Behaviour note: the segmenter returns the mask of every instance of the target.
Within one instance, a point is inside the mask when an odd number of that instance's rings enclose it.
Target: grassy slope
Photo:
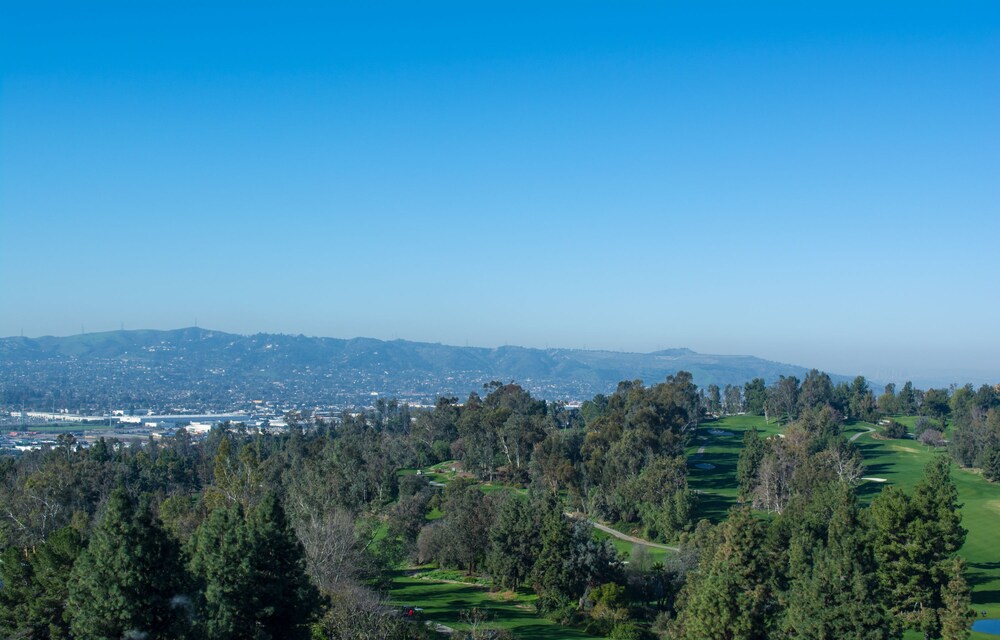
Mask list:
[[[490,627],[509,629],[516,638],[528,640],[588,639],[594,637],[579,630],[562,626],[536,615],[534,609],[534,596],[525,593],[511,594],[501,594],[491,593],[488,588],[472,584],[432,581],[409,576],[407,571],[400,570],[394,579],[391,591],[392,601],[401,605],[422,607],[424,618],[460,630],[469,629],[461,620],[462,612],[476,607],[487,612]]]
[[[594,538],[598,540],[610,540],[618,552],[626,559],[632,558],[636,549],[639,545],[635,543],[617,538],[595,528],[593,531]],[[671,551],[665,549],[644,545],[640,545],[646,549],[647,560],[650,564],[658,562],[664,562],[667,556],[671,554]]]
[[[973,598],[975,610],[986,610],[990,618],[1000,617],[1000,547],[995,525],[1000,521],[1000,485],[989,483],[977,473],[954,466],[952,474],[962,502],[963,525],[970,531],[961,552],[970,567],[968,577],[974,589]],[[699,458],[691,458],[689,481],[691,487],[702,492],[698,515],[717,522],[725,517],[726,510],[736,503],[735,469],[744,431],[755,426],[759,431],[770,434],[780,430],[775,424],[765,425],[763,418],[750,416],[733,416],[706,424],[699,432],[706,440],[698,440],[687,451],[692,457],[700,446],[705,446],[705,453]],[[912,440],[879,440],[863,434],[857,441],[867,463],[867,476],[886,478],[886,483],[866,483],[859,488],[862,501],[868,502],[884,487],[894,483],[909,492],[920,478],[926,465],[936,455],[946,455],[942,452],[929,449]],[[867,430],[871,425],[858,423],[846,426],[845,431],[848,435]],[[711,436],[706,432],[713,428],[732,432],[733,436]],[[702,470],[692,465],[703,461],[717,466],[714,470]],[[997,636],[975,633],[971,637],[976,640],[988,640]],[[905,424],[912,424],[912,419],[902,419]],[[906,638],[920,638],[918,634]]]

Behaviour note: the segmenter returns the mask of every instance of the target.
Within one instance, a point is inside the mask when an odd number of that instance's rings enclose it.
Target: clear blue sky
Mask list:
[[[0,25],[0,335],[58,335],[125,328],[174,328],[193,324],[228,331],[401,338],[459,344],[587,347],[646,351],[678,345],[709,353],[747,353],[848,374],[1000,382],[1000,4],[987,2],[412,3],[296,3],[68,2],[4,2]]]

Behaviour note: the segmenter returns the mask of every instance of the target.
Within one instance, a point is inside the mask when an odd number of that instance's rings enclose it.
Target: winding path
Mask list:
[[[675,552],[679,552],[681,550],[677,547],[652,542],[622,533],[608,526],[592,520],[588,520],[595,528],[619,539],[636,544],[651,547],[658,548]]]
[[[853,442],[863,435],[869,434],[874,432],[877,430],[873,427],[868,427],[868,430],[864,432],[860,432],[855,434],[849,438],[849,442]]]

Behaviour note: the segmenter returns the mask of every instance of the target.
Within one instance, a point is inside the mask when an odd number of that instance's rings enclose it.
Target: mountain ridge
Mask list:
[[[19,389],[22,396],[53,392],[54,386],[63,385],[62,391],[97,402],[102,393],[110,399],[128,398],[147,404],[162,396],[198,398],[201,404],[227,408],[257,398],[279,397],[281,401],[357,405],[379,396],[429,402],[439,395],[464,396],[492,380],[516,381],[537,396],[548,399],[581,400],[612,391],[620,380],[640,379],[650,385],[682,370],[690,371],[698,386],[742,384],[757,376],[771,383],[781,375],[805,376],[807,368],[744,355],[703,354],[681,347],[647,353],[560,348],[458,346],[398,339],[388,341],[365,337],[343,338],[263,333],[244,335],[194,327],[170,330],[124,330],[64,336],[16,337],[0,338],[0,389],[7,397]],[[848,378],[834,375],[835,381]]]

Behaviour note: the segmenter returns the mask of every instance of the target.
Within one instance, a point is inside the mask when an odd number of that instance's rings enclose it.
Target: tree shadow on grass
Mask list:
[[[1000,562],[984,562],[980,563],[971,563],[968,565],[969,569],[966,573],[967,582],[973,587],[984,584],[991,583],[998,580],[998,576],[993,572],[1000,568]]]
[[[892,468],[891,465],[884,463],[865,463],[865,476],[876,476],[887,472],[891,472]]]
[[[864,482],[856,486],[855,491],[856,496],[866,504],[872,498],[878,495],[886,485],[886,483]]]
[[[739,454],[733,453],[711,453],[699,458],[693,459],[692,465],[707,463],[714,465],[714,469],[700,469],[695,467],[689,468],[689,483],[693,488],[708,491],[735,487],[735,472]]]
[[[521,625],[513,629],[514,636],[520,640],[557,640],[568,637],[579,638],[590,638],[597,637],[586,634],[582,631],[573,629],[572,636],[567,635],[567,628],[554,625],[530,624]]]
[[[706,518],[715,524],[725,519],[730,508],[738,503],[735,497],[708,492],[698,494],[698,499],[695,510],[695,520]]]
[[[983,604],[992,605],[1000,601],[1000,590],[973,590],[972,599],[973,604]]]

